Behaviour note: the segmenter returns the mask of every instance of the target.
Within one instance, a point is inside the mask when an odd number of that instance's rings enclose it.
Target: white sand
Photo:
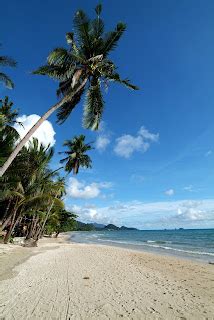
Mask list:
[[[214,319],[214,266],[203,264],[145,253],[140,253],[124,249],[95,245],[56,243],[42,244],[41,248],[33,249],[34,255],[22,264],[15,268],[16,276],[0,282],[0,319],[15,319],[19,320],[32,319],[83,319],[144,319]],[[10,250],[10,256],[13,260],[13,256]],[[3,258],[0,263],[4,262]]]

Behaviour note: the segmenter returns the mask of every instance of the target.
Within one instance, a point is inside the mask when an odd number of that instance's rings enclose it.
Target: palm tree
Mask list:
[[[52,196],[51,200],[48,205],[48,210],[45,215],[41,227],[36,235],[35,240],[38,241],[42,236],[45,229],[46,224],[51,214],[51,212],[54,206],[61,209],[64,209],[64,205],[60,199],[65,193],[65,182],[63,178],[59,178],[56,182],[50,182],[49,185],[50,191],[49,191]],[[46,184],[46,188],[48,187]]]
[[[10,168],[7,173],[0,181],[0,202],[6,202],[8,205],[8,209],[3,216],[2,225],[2,229],[7,229],[7,233],[4,240],[5,244],[9,239],[14,229],[19,222],[23,215],[27,216],[31,220],[36,214],[41,209],[45,210],[53,200],[54,182],[51,181],[52,175],[48,167],[48,166],[53,155],[53,149],[42,146],[44,145],[39,145],[38,140],[34,138],[32,142],[29,143],[28,147],[25,146]],[[53,184],[49,187],[51,183]]]
[[[75,136],[72,140],[66,140],[63,145],[67,147],[68,147],[68,151],[60,152],[60,154],[64,153],[66,156],[66,158],[60,160],[60,163],[65,163],[65,171],[69,173],[70,173],[72,170],[74,175],[78,174],[79,170],[79,167],[87,168],[91,168],[91,162],[92,164],[91,158],[85,153],[93,149],[91,145],[89,143],[85,143],[85,138],[84,134],[79,136]]]
[[[8,95],[7,97],[6,95],[4,99],[0,99],[0,131],[7,126],[13,129],[14,124],[17,124],[22,125],[20,121],[19,123],[16,119],[18,116],[18,109],[14,109],[12,110],[14,104],[11,100],[10,102]]]
[[[4,163],[13,150],[15,142],[16,142],[19,137],[18,133],[13,126],[16,122],[17,123],[21,125],[21,123],[16,121],[16,119],[18,115],[18,110],[14,109],[12,111],[13,104],[14,103],[8,99],[7,95],[4,99],[0,99],[0,167]]]
[[[47,229],[51,232],[55,232],[55,237],[57,238],[60,232],[72,231],[75,227],[77,215],[64,209],[56,209],[55,207],[55,209],[50,217],[48,221],[48,227]]]
[[[98,129],[103,113],[104,107],[104,102],[102,94],[103,88],[111,81],[117,82],[124,85],[129,88],[134,90],[138,89],[136,86],[132,85],[128,79],[122,79],[118,73],[115,65],[108,57],[111,51],[116,47],[118,42],[126,29],[126,25],[120,22],[116,26],[114,31],[104,33],[104,23],[100,16],[102,8],[99,4],[95,9],[96,17],[94,20],[90,20],[82,10],[77,11],[74,18],[74,33],[70,32],[66,34],[68,49],[62,48],[55,48],[49,55],[47,59],[47,64],[34,71],[33,74],[45,75],[59,81],[59,86],[57,90],[57,94],[60,100],[45,113],[29,131],[16,147],[6,162],[0,169],[0,176],[2,176],[16,156],[31,136],[37,129],[53,112],[57,110],[57,117],[60,124],[66,120],[72,111],[79,103],[84,92],[86,96],[83,117],[83,124],[85,128],[96,130]]]
[[[10,57],[6,56],[0,56],[0,67],[15,67],[17,64],[15,60]],[[14,88],[14,84],[12,80],[6,74],[2,72],[0,72],[0,82],[4,83],[4,84],[7,88],[12,89]]]

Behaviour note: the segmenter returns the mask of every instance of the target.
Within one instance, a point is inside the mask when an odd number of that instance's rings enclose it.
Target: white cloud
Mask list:
[[[210,156],[212,154],[212,150],[208,150],[205,154],[206,157]]]
[[[107,224],[109,223],[113,223],[119,226],[124,225],[131,227],[136,227],[142,229],[177,228],[181,227],[190,228],[209,228],[214,227],[214,199],[207,200],[188,200],[172,201],[158,202],[144,203],[139,201],[125,202],[115,202],[113,205],[104,207],[98,207],[94,205],[76,206],[68,206],[67,208],[74,211],[79,215],[79,219],[84,222],[95,222]]]
[[[133,136],[128,134],[125,134],[120,137],[116,139],[116,144],[114,150],[117,155],[125,158],[129,158],[135,151],[146,152],[149,148],[151,143],[156,142],[159,140],[159,134],[156,134],[150,133],[143,125],[138,132],[137,136]]]
[[[105,151],[106,147],[110,144],[110,139],[105,135],[101,135],[97,137],[95,144],[96,149],[101,152]]]
[[[176,219],[174,220],[187,221],[185,220],[195,221],[203,219],[203,211],[196,208],[185,208],[185,206],[183,210],[179,208],[178,210],[178,214],[172,218]]]
[[[112,185],[110,182],[106,182],[96,183],[94,182],[87,185],[85,182],[81,182],[79,181],[75,178],[71,177],[68,182],[68,186],[66,190],[67,192],[67,196],[69,196],[76,199],[90,199],[97,198],[100,194],[102,189],[107,189],[112,187]]]
[[[193,192],[194,190],[192,185],[190,185],[185,187],[184,188],[185,191]]]
[[[91,222],[104,223],[102,224],[116,223],[116,219],[115,221],[114,217],[109,217],[107,212],[100,210],[94,206],[89,206],[87,205],[82,207],[80,206],[74,205],[70,207],[67,208],[70,210],[71,210],[76,213],[81,221],[89,223]]]
[[[189,192],[193,193],[197,193],[200,192],[201,189],[193,186],[194,185],[189,185],[185,187],[184,186],[183,190]]]
[[[34,137],[38,139],[40,143],[41,143],[45,146],[49,146],[48,145],[52,146],[56,143],[54,138],[55,132],[51,123],[47,119],[36,131],[32,136],[31,141],[33,137]],[[17,121],[22,123],[22,126],[18,124],[15,124],[14,127],[18,132],[22,139],[25,135],[31,128],[40,118],[41,117],[35,114],[33,114],[28,116],[24,115],[21,116],[16,119]]]
[[[111,136],[111,132],[108,131],[106,124],[104,121],[101,121],[98,132],[99,134],[96,140],[95,145],[96,149],[101,153],[106,150],[107,146],[109,145],[111,141],[110,136]]]
[[[170,189],[165,191],[165,195],[171,196],[175,194],[173,193],[175,193],[173,189]]]
[[[139,135],[140,135],[145,139],[149,140],[153,142],[157,142],[159,139],[159,134],[155,134],[151,133],[143,126],[142,126],[139,131]]]
[[[130,178],[131,181],[136,182],[144,182],[145,181],[145,177],[143,175],[139,174],[132,174]]]

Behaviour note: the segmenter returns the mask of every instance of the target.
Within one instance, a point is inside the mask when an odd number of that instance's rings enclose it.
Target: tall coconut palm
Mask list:
[[[6,56],[0,56],[0,67],[15,67],[17,64],[15,60],[10,57]],[[14,88],[14,84],[12,80],[11,80],[9,76],[2,72],[0,72],[0,82],[2,82],[7,88],[12,89]]]
[[[60,154],[64,153],[67,157],[62,159],[61,158],[60,163],[65,163],[65,171],[69,173],[73,171],[74,175],[78,174],[79,170],[80,167],[87,168],[91,168],[91,162],[92,164],[91,158],[85,153],[93,149],[91,145],[89,143],[85,143],[85,138],[84,134],[79,136],[75,136],[72,140],[66,140],[63,145],[67,147],[68,147],[68,151],[60,152]]]
[[[104,102],[102,92],[107,83],[111,81],[117,82],[124,85],[129,88],[134,90],[138,89],[136,86],[132,85],[128,79],[123,80],[117,72],[115,64],[108,58],[111,51],[116,47],[118,42],[126,29],[126,24],[119,22],[113,31],[104,33],[104,23],[100,16],[102,9],[101,4],[95,8],[96,18],[92,20],[81,10],[77,11],[74,18],[74,32],[67,33],[66,37],[68,48],[55,48],[49,55],[47,59],[47,64],[34,71],[33,74],[45,75],[60,82],[57,90],[57,94],[60,100],[45,113],[29,131],[16,147],[13,152],[0,170],[0,176],[3,175],[13,160],[31,136],[37,129],[53,112],[57,110],[58,123],[63,123],[80,101],[84,93],[85,95],[85,103],[83,117],[83,124],[85,128],[97,130],[103,114],[104,106]]]

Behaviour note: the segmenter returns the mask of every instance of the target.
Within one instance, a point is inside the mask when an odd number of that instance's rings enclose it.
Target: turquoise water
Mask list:
[[[214,229],[202,229],[198,230],[173,230],[151,231],[106,231],[84,232],[72,232],[72,241],[80,243],[90,243],[107,245],[124,247],[136,250],[152,252],[161,254],[174,255],[181,257],[210,262],[214,263]]]

